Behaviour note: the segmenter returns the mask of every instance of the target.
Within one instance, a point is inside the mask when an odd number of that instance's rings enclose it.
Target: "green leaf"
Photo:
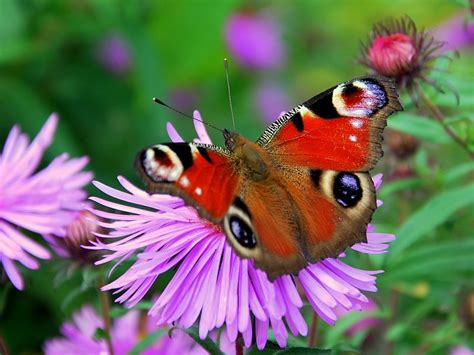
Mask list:
[[[314,355],[331,354],[331,350],[329,349],[321,349],[302,347],[294,347],[292,348],[287,348],[283,350],[277,351],[273,354],[278,355],[291,355],[295,354],[296,355],[300,354],[303,355]]]
[[[432,231],[438,226],[442,224],[455,212],[461,208],[466,207],[474,203],[474,183],[469,185],[456,188],[443,192],[437,195],[430,200],[422,207],[417,211],[401,226],[396,234],[398,238],[392,244],[387,259],[391,261],[395,260],[406,249],[426,234]]]
[[[388,120],[388,127],[406,133],[410,134],[418,138],[436,143],[449,143],[451,140],[439,123],[432,119],[404,112],[398,114],[394,119]]]
[[[137,304],[131,308],[126,308],[119,306],[115,306],[111,307],[110,314],[111,317],[114,318],[120,317],[124,315],[130,311],[131,310],[141,310],[148,311],[152,306],[152,302],[147,300],[148,301],[142,301]]]
[[[471,172],[474,171],[474,162],[470,162],[456,166],[452,169],[447,172],[444,176],[444,183],[446,184],[450,184],[454,182],[454,181]]]
[[[276,351],[279,351],[280,349],[278,346],[275,350],[275,348],[271,347],[268,346],[268,341],[264,349],[260,350],[255,345],[248,349],[247,350],[245,353],[247,355],[274,355]]]
[[[412,177],[410,178],[402,179],[382,184],[379,195],[381,199],[384,199],[390,195],[403,190],[412,189],[423,186],[424,182],[422,178],[416,177]]]
[[[414,162],[415,170],[419,176],[430,176],[432,173],[433,169],[429,164],[429,158],[426,149],[419,149],[416,154],[415,157]]]
[[[452,278],[454,272],[474,271],[474,262],[471,261],[474,259],[474,241],[469,239],[439,242],[434,245],[424,245],[407,254],[396,262],[392,264],[385,274],[381,275],[380,282],[391,282],[403,280],[405,281],[413,279],[414,280],[428,276],[442,276],[447,273],[449,278]],[[436,274],[433,274],[433,270],[436,270]]]
[[[325,344],[333,348],[339,345],[343,341],[347,340],[345,333],[349,328],[358,322],[364,319],[371,318],[384,318],[381,310],[370,312],[351,312],[338,320],[335,325],[329,328],[326,335],[326,339]]]
[[[198,343],[200,345],[212,355],[223,355],[217,344],[212,341],[213,340],[208,337],[203,340],[199,337],[199,332],[197,327],[190,327],[192,328],[185,329],[186,333],[192,337],[194,341]]]
[[[93,337],[95,340],[99,340],[108,339],[109,337],[109,335],[105,329],[101,328],[96,328],[95,332],[94,333]]]
[[[413,323],[417,321],[421,318],[426,316],[432,309],[438,306],[437,302],[431,301],[426,301],[424,302],[416,303],[415,307],[412,307],[409,312],[405,312],[406,316],[401,321],[397,322],[391,327],[388,330],[385,335],[386,339],[392,341],[399,339],[408,331],[412,329]]]
[[[130,350],[129,355],[139,355],[143,351],[152,345],[168,331],[167,329],[161,329],[156,331],[155,331],[148,334],[142,339]]]

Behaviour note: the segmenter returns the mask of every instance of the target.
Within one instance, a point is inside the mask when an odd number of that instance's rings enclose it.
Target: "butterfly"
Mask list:
[[[147,192],[169,194],[180,197],[196,209],[200,216],[219,226],[238,256],[252,260],[255,266],[265,271],[270,281],[281,275],[295,273],[309,264],[328,257],[336,257],[348,247],[360,242],[366,242],[366,230],[376,206],[375,188],[369,172],[383,155],[381,144],[387,116],[402,109],[393,81],[382,77],[368,76],[344,82],[317,95],[289,111],[267,127],[256,143],[235,132],[224,130],[225,147],[193,143],[164,143],[147,147],[137,154],[135,166],[145,183]]]

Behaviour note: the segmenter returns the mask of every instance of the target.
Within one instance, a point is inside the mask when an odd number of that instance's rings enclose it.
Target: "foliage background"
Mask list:
[[[193,138],[192,123],[150,102],[153,95],[173,102],[173,93],[187,91],[190,102],[180,107],[185,112],[198,108],[205,120],[220,127],[231,127],[222,58],[229,57],[233,104],[239,132],[250,138],[257,138],[266,125],[256,105],[256,88],[263,82],[270,82],[286,91],[290,107],[337,83],[365,73],[365,69],[355,62],[359,52],[359,41],[365,40],[374,22],[407,14],[422,28],[432,28],[467,9],[463,1],[432,0],[428,1],[292,1],[256,2],[278,19],[287,51],[286,63],[280,69],[257,72],[240,67],[229,54],[224,38],[225,21],[234,12],[249,4],[238,0],[138,1],[73,0],[69,1],[28,1],[0,0],[0,143],[14,123],[19,123],[30,136],[37,132],[50,112],[59,112],[61,119],[55,142],[47,153],[47,160],[66,150],[74,156],[88,155],[97,180],[116,186],[115,175],[124,175],[139,184],[131,165],[135,155],[142,146],[167,140],[165,124],[170,119],[186,139]],[[319,323],[317,341],[318,348],[357,349],[365,346],[372,351],[445,353],[451,347],[461,344],[474,346],[466,320],[470,316],[471,332],[474,315],[463,308],[463,300],[474,291],[474,251],[472,207],[474,200],[473,172],[474,164],[460,148],[454,144],[435,121],[424,116],[403,96],[405,112],[390,118],[389,126],[414,135],[422,142],[414,155],[400,162],[388,149],[376,171],[385,173],[386,183],[380,193],[385,203],[373,218],[378,230],[397,233],[398,237],[388,254],[374,257],[351,255],[354,265],[370,268],[383,267],[387,272],[379,277],[379,292],[374,296],[381,309],[372,314],[383,322],[368,338],[363,334],[348,338],[344,331],[364,314],[353,314],[332,327]],[[39,353],[44,340],[57,335],[60,324],[84,303],[98,303],[89,272],[74,271],[64,278],[64,263],[43,261],[40,271],[24,271],[26,290],[19,293],[7,283],[0,283],[0,327],[12,354]],[[462,137],[472,139],[474,115],[472,49],[467,48],[451,61],[441,59],[438,64],[450,72],[432,74],[447,79],[460,93],[459,107],[451,94],[442,95],[428,90],[430,96],[448,116],[448,122]],[[124,73],[113,73],[102,65],[96,54],[101,42],[110,35],[119,36],[127,43],[131,57],[130,67]],[[409,177],[395,178],[400,165],[409,169]],[[218,133],[210,132],[216,143],[224,143]],[[290,344],[302,344],[304,339],[290,339]]]

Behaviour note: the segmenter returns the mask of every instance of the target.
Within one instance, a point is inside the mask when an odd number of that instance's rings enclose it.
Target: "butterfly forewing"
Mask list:
[[[301,105],[290,111],[267,128],[257,143],[266,148],[272,156],[282,164],[293,166],[297,166],[344,171],[367,171],[373,168],[382,155],[381,143],[383,129],[386,125],[386,117],[394,112],[401,109],[393,83],[387,79],[381,78],[367,77],[352,80],[334,87],[308,100]]]
[[[148,193],[165,193],[182,197],[189,204],[195,206],[201,216],[215,222],[221,221],[225,215],[239,187],[239,176],[235,169],[235,162],[232,158],[230,153],[224,149],[214,146],[191,143],[167,143],[152,146],[142,150],[137,156],[135,165],[146,184]]]

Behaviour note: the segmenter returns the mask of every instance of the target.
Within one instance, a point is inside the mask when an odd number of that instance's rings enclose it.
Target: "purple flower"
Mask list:
[[[98,264],[114,261],[118,264],[133,256],[137,259],[125,273],[102,289],[123,293],[116,301],[131,307],[137,304],[150,289],[158,277],[166,271],[176,268],[176,272],[163,292],[154,303],[149,313],[156,318],[159,324],[177,324],[185,329],[198,322],[200,338],[205,338],[211,330],[225,325],[228,337],[233,343],[241,332],[246,347],[250,346],[254,336],[259,350],[266,345],[270,325],[278,343],[282,348],[287,344],[288,330],[295,335],[307,335],[308,327],[301,313],[303,300],[298,291],[300,287],[314,310],[327,323],[334,324],[340,315],[355,310],[361,310],[361,304],[369,302],[363,291],[376,292],[376,275],[383,270],[367,271],[352,267],[343,262],[344,254],[337,258],[329,258],[302,269],[297,276],[287,275],[277,278],[273,283],[268,280],[266,274],[253,266],[252,261],[238,257],[221,231],[209,222],[200,218],[194,209],[185,205],[184,201],[174,196],[158,194],[151,195],[133,185],[121,176],[117,178],[125,191],[115,189],[98,182],[94,184],[103,192],[119,201],[115,202],[95,197],[93,201],[115,210],[111,212],[99,210],[93,211],[100,217],[112,221],[99,223],[102,227],[110,229],[109,234],[98,235],[108,243],[98,240],[92,248],[108,252]],[[361,253],[374,254],[384,253],[388,247],[387,243],[394,239],[394,235],[374,232],[373,226],[368,226],[367,242],[354,245],[352,249]],[[199,142],[211,143],[203,124],[194,121]],[[182,140],[169,123],[168,132],[173,142]],[[381,174],[373,177],[377,189],[381,183]],[[200,119],[200,114],[196,111],[194,116]]]
[[[106,69],[114,73],[118,73],[119,74],[127,71],[131,64],[131,58],[130,51],[128,45],[121,36],[115,34],[113,35],[109,35],[100,42],[98,50],[98,57],[100,61]]]
[[[260,115],[266,123],[270,123],[274,121],[286,110],[290,107],[289,99],[285,91],[280,87],[274,84],[264,83],[257,88],[255,98],[255,103]]]
[[[469,348],[463,345],[459,345],[450,349],[449,355],[474,355],[474,351],[473,351]]]
[[[169,96],[169,100],[172,106],[176,107],[182,110],[192,109],[198,101],[199,96],[199,92],[193,88],[187,87],[177,87],[170,91]]]
[[[278,24],[271,16],[260,13],[236,13],[228,19],[225,35],[228,47],[234,58],[243,66],[255,69],[269,69],[279,67],[284,62],[286,54],[284,45],[280,36],[280,30]]]
[[[36,269],[40,266],[35,258],[47,259],[51,256],[48,250],[24,234],[25,230],[43,235],[54,234],[61,237],[65,235],[68,224],[73,220],[75,212],[83,208],[84,200],[87,196],[82,189],[92,178],[91,173],[80,171],[89,162],[87,157],[69,159],[68,154],[63,154],[54,159],[48,166],[41,170],[35,172],[41,161],[44,151],[51,144],[58,120],[58,115],[52,114],[48,119],[35,139],[30,144],[28,137],[20,131],[18,125],[12,128],[6,140],[0,159],[0,263],[5,271],[7,276],[17,289],[24,289],[23,281],[15,261],[30,269]]]
[[[466,21],[465,16],[461,15],[453,18],[447,22],[434,29],[433,33],[435,38],[440,41],[445,43],[441,49],[442,51],[457,50],[465,46],[474,45],[474,22],[470,22]]]
[[[86,305],[80,310],[74,314],[72,322],[65,322],[61,328],[61,332],[64,338],[57,338],[49,340],[44,344],[44,351],[46,355],[59,355],[76,354],[99,355],[109,354],[105,339],[96,339],[95,334],[98,328],[104,329],[104,325],[103,321],[91,306]],[[127,354],[142,338],[151,332],[160,329],[156,325],[152,318],[140,318],[140,311],[129,311],[127,314],[114,320],[112,325],[111,332],[112,345],[115,355]],[[168,354],[172,355],[177,354],[190,354],[201,355],[208,354],[184,332],[180,329],[176,329],[171,332],[170,337],[166,334],[161,337],[155,342],[145,349],[141,354],[147,355],[158,354]]]

